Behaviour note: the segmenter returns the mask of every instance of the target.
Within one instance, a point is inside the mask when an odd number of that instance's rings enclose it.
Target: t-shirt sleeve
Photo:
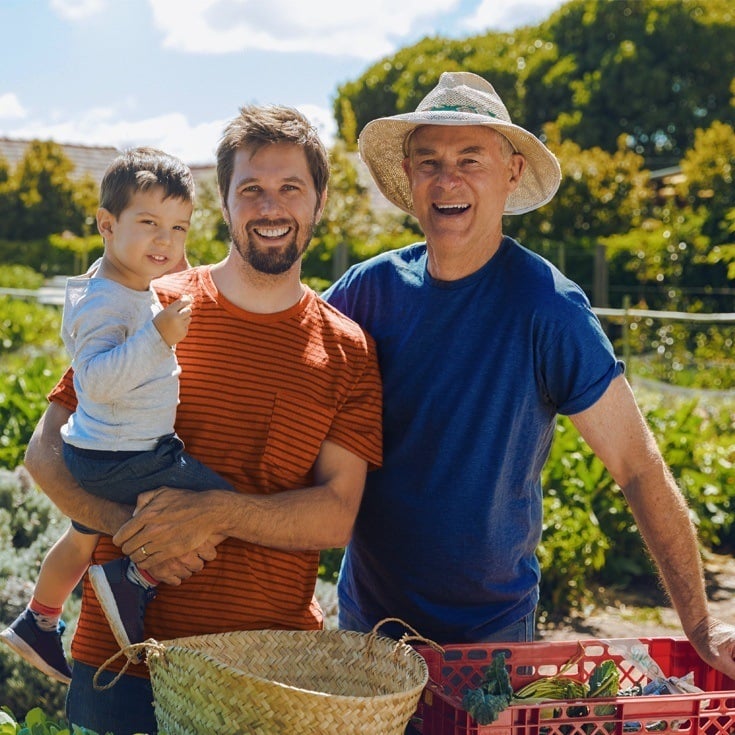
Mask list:
[[[368,461],[369,469],[374,469],[382,465],[382,386],[374,341],[366,333],[367,343],[367,351],[353,382],[336,414],[328,435],[328,439]]]
[[[560,414],[567,415],[578,413],[592,406],[606,391],[613,379],[624,372],[624,363],[616,358],[613,347],[596,316],[587,304],[581,301],[577,303],[567,304],[563,319],[559,319],[551,332],[552,338],[547,343],[540,362],[542,371],[541,377],[549,398]]]
[[[358,296],[358,292],[362,284],[363,272],[353,266],[327,289],[320,297],[343,314],[360,323],[358,306],[365,306],[365,300],[370,301],[370,291],[364,291],[359,295],[365,298],[361,300]]]
[[[57,384],[52,390],[47,397],[49,402],[57,403],[71,412],[75,412],[77,405],[77,400],[73,382],[73,372],[72,368],[68,368]]]
[[[330,286],[326,291],[321,294],[322,298],[343,313],[348,313],[345,291],[343,285],[345,277],[343,276],[342,278]]]

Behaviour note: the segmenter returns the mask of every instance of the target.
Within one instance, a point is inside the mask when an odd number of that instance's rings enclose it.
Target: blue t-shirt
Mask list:
[[[339,604],[367,630],[384,617],[399,617],[436,642],[461,642],[481,639],[525,617],[538,603],[539,568],[535,553],[542,530],[541,470],[548,456],[557,414],[574,414],[593,406],[622,368],[583,291],[547,261],[506,236],[496,254],[479,271],[454,282],[437,281],[428,274],[425,242],[383,254],[351,268],[323,297],[360,324],[376,339],[384,389],[384,461],[381,469],[369,473],[353,536],[346,550],[339,581]]]

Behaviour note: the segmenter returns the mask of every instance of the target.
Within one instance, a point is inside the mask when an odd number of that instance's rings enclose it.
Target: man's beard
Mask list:
[[[258,272],[271,275],[279,275],[289,270],[304,253],[310,242],[313,234],[315,223],[310,223],[304,234],[304,238],[299,238],[300,231],[298,226],[292,221],[284,222],[261,221],[249,222],[241,231],[234,231],[230,228],[231,239],[242,260]],[[281,225],[292,226],[292,236],[289,242],[281,246],[258,246],[252,234],[252,230],[259,227],[277,227]]]

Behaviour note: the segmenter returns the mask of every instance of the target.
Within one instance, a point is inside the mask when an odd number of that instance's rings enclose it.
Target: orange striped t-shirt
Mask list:
[[[329,439],[376,466],[382,462],[382,393],[374,342],[361,328],[308,289],[298,304],[276,314],[255,314],[236,307],[217,292],[208,265],[167,276],[154,284],[164,306],[186,292],[193,297],[193,316],[188,335],[175,349],[182,368],[176,430],[188,452],[228,479],[239,492],[265,494],[312,485],[312,467],[324,440]],[[314,551],[297,552],[277,550],[230,538],[219,544],[217,558],[177,587],[162,584],[146,612],[145,635],[160,640],[207,633],[263,628],[316,629],[322,626],[322,613],[313,597],[319,554]],[[84,580],[82,609],[72,646],[74,659],[97,667],[118,650],[88,580]],[[76,404],[70,370],[48,397],[73,411]],[[97,545],[93,563],[103,563],[121,554],[105,535]],[[145,666],[132,666],[127,672],[147,676]]]

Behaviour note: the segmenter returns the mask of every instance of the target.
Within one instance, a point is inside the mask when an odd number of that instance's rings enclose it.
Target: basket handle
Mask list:
[[[376,624],[371,631],[371,635],[376,636],[380,627],[389,622],[395,622],[400,624],[412,633],[405,633],[398,641],[398,643],[407,643],[411,641],[425,643],[440,653],[444,654],[444,650],[440,645],[429,639],[423,636],[414,628],[400,618],[391,617],[383,619]]]
[[[126,672],[131,663],[136,663],[141,662],[143,653],[153,652],[162,654],[165,653],[166,647],[159,643],[155,639],[151,638],[143,642],[130,645],[120,650],[108,659],[98,668],[93,676],[93,688],[97,691],[104,691],[113,687]],[[124,655],[126,656],[126,661],[122,668],[108,684],[104,685],[99,683],[99,677],[115,660]]]

